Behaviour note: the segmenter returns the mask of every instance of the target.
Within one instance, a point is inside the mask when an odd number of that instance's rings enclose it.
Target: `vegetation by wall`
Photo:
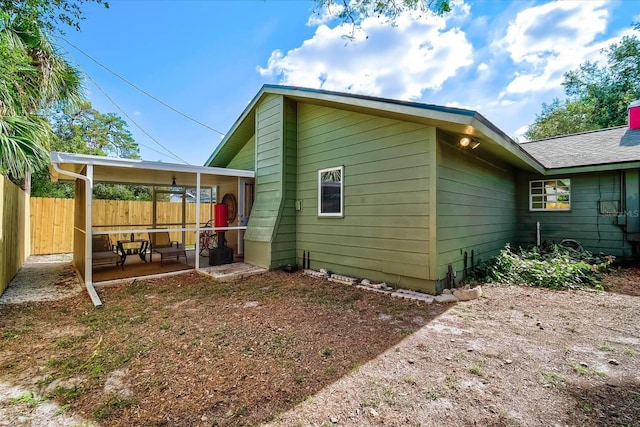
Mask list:
[[[3,176],[0,176],[0,294],[2,294],[12,279],[22,266],[29,254],[29,224],[24,220],[29,214],[29,196]]]

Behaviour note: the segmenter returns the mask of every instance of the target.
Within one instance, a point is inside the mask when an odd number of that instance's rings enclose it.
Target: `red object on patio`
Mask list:
[[[228,209],[227,204],[219,203],[214,205],[214,228],[221,227],[228,227]],[[223,231],[224,233],[224,230],[214,230],[214,232]]]

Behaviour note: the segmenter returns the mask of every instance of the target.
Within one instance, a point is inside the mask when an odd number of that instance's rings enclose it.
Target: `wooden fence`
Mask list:
[[[42,254],[67,253],[73,251],[73,233],[74,199],[35,198],[31,200],[31,254]],[[133,229],[142,230],[152,227],[153,203],[144,201],[93,200],[92,211],[93,231],[115,231],[110,234],[112,241],[129,238],[129,233],[120,233],[116,231]],[[158,227],[169,228],[182,228],[182,204],[173,202],[157,202],[157,221]],[[195,227],[196,221],[196,205],[192,203],[186,203],[186,227]],[[204,225],[210,218],[210,212],[205,205],[201,206],[200,224]],[[185,244],[190,245],[195,244],[195,232],[186,232],[185,237]],[[182,242],[182,235],[178,232],[171,232],[171,239]],[[147,232],[136,233],[137,238],[147,238]]]
[[[29,196],[5,177],[0,174],[0,291],[1,295],[29,255],[29,247],[27,243],[29,239],[29,226],[25,220],[29,213]]]

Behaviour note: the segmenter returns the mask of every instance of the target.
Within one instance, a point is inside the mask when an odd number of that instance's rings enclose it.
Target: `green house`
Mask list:
[[[632,132],[622,128],[605,131],[607,156],[573,154],[573,150],[597,150],[598,132],[589,133],[589,142],[581,146],[583,135],[568,137],[569,148],[561,155],[552,152],[565,142],[562,138],[519,145],[480,114],[470,110],[311,89],[268,85],[260,89],[205,165],[255,171],[255,181],[247,180],[237,188],[220,189],[221,193],[231,191],[244,201],[239,221],[248,220],[246,233],[237,240],[246,262],[271,269],[308,260],[312,269],[325,269],[340,274],[384,282],[396,286],[434,292],[463,277],[470,267],[495,255],[507,242],[532,244],[539,240],[578,239],[587,249],[619,255],[634,255],[640,231],[636,217],[624,214],[638,209],[640,136],[634,134],[622,151],[611,148]]]

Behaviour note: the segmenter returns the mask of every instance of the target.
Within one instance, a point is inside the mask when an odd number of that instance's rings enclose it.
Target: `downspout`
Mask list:
[[[91,241],[89,237],[92,232],[85,230],[85,275],[84,279],[86,288],[93,303],[97,307],[102,306],[102,303],[92,283],[92,253]],[[64,170],[59,167],[58,163],[52,162],[52,165],[55,170],[62,175],[67,175],[85,181],[88,189],[92,189],[92,180],[87,176]],[[92,225],[91,210],[91,198],[89,197],[87,201],[87,208],[85,212],[85,227],[88,228]],[[92,173],[92,165],[87,165],[88,171],[90,168]]]

